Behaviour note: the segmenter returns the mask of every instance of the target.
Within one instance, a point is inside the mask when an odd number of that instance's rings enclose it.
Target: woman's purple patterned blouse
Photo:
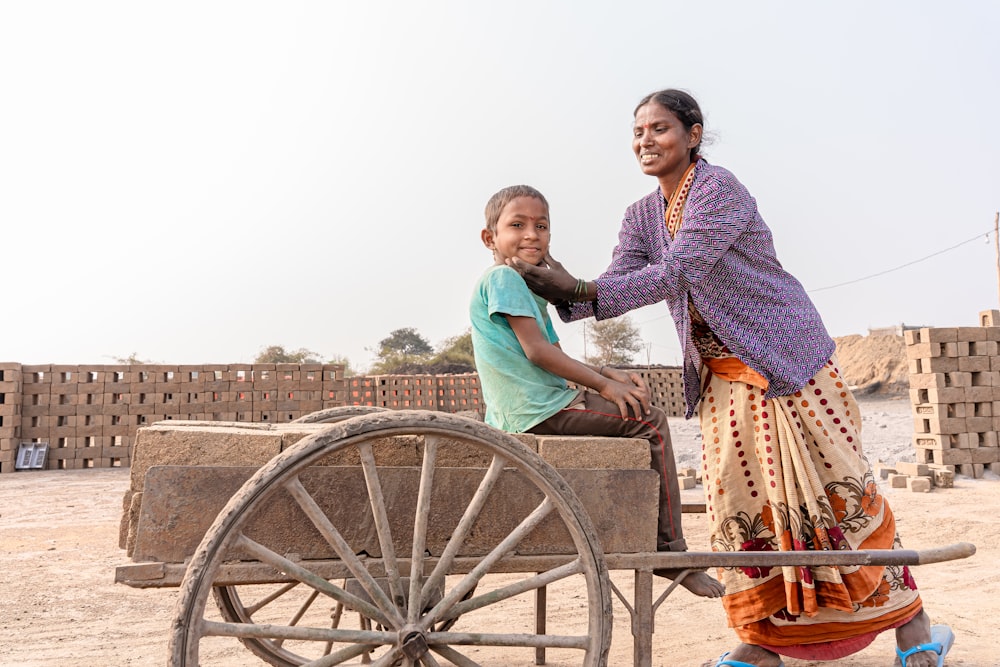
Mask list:
[[[792,394],[802,388],[835,353],[835,344],[801,284],[783,269],[776,256],[771,233],[757,211],[755,200],[733,174],[702,159],[696,165],[694,181],[683,214],[683,223],[672,241],[665,227],[665,201],[659,189],[627,208],[610,267],[596,281],[598,299],[557,309],[565,322],[592,316],[599,320],[620,316],[628,311],[665,300],[670,308],[683,349],[686,416],[691,418],[700,397],[700,357],[692,340],[689,298],[713,331],[732,353],[768,380],[767,398]]]

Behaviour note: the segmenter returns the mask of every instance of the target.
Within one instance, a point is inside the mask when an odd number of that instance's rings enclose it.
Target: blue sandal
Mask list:
[[[757,667],[757,666],[737,660],[728,660],[726,659],[729,654],[729,651],[721,656],[715,667]],[[778,667],[784,667],[783,661],[779,663]]]
[[[897,647],[896,652],[900,660],[902,667],[906,667],[907,659],[911,656],[917,653],[927,651],[933,651],[938,654],[938,667],[943,667],[945,658],[955,640],[955,636],[952,630],[946,625],[934,625],[931,629],[931,642],[922,644],[912,647],[906,651],[902,651]]]

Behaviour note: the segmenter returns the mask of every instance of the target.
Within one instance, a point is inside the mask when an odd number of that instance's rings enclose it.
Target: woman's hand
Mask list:
[[[564,269],[562,265],[550,256],[546,254],[541,265],[536,266],[521,261],[517,258],[507,258],[507,265],[516,270],[524,279],[530,289],[535,293],[552,303],[571,301],[574,297],[578,281]]]

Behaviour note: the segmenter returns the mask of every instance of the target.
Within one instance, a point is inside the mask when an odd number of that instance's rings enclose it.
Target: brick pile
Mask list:
[[[283,423],[328,407],[345,405],[347,394],[342,365],[307,365],[273,364],[180,366],[163,365],[107,366],[34,365],[0,364],[0,473],[14,472],[19,446],[47,443],[46,469],[70,469],[130,466],[130,450],[138,429],[159,421],[184,420]]]
[[[926,328],[905,332],[906,351],[909,365],[910,393],[914,418],[914,441],[917,463],[975,478],[982,477],[986,469],[1000,474],[1000,447],[998,441],[1000,424],[1000,311],[993,310],[980,313],[980,327]]]

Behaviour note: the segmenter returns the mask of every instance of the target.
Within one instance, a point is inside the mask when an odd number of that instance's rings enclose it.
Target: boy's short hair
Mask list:
[[[512,185],[504,188],[492,195],[485,207],[486,228],[492,232],[495,232],[500,215],[507,204],[518,197],[526,196],[540,200],[548,211],[549,205],[545,197],[536,189],[527,185]]]

